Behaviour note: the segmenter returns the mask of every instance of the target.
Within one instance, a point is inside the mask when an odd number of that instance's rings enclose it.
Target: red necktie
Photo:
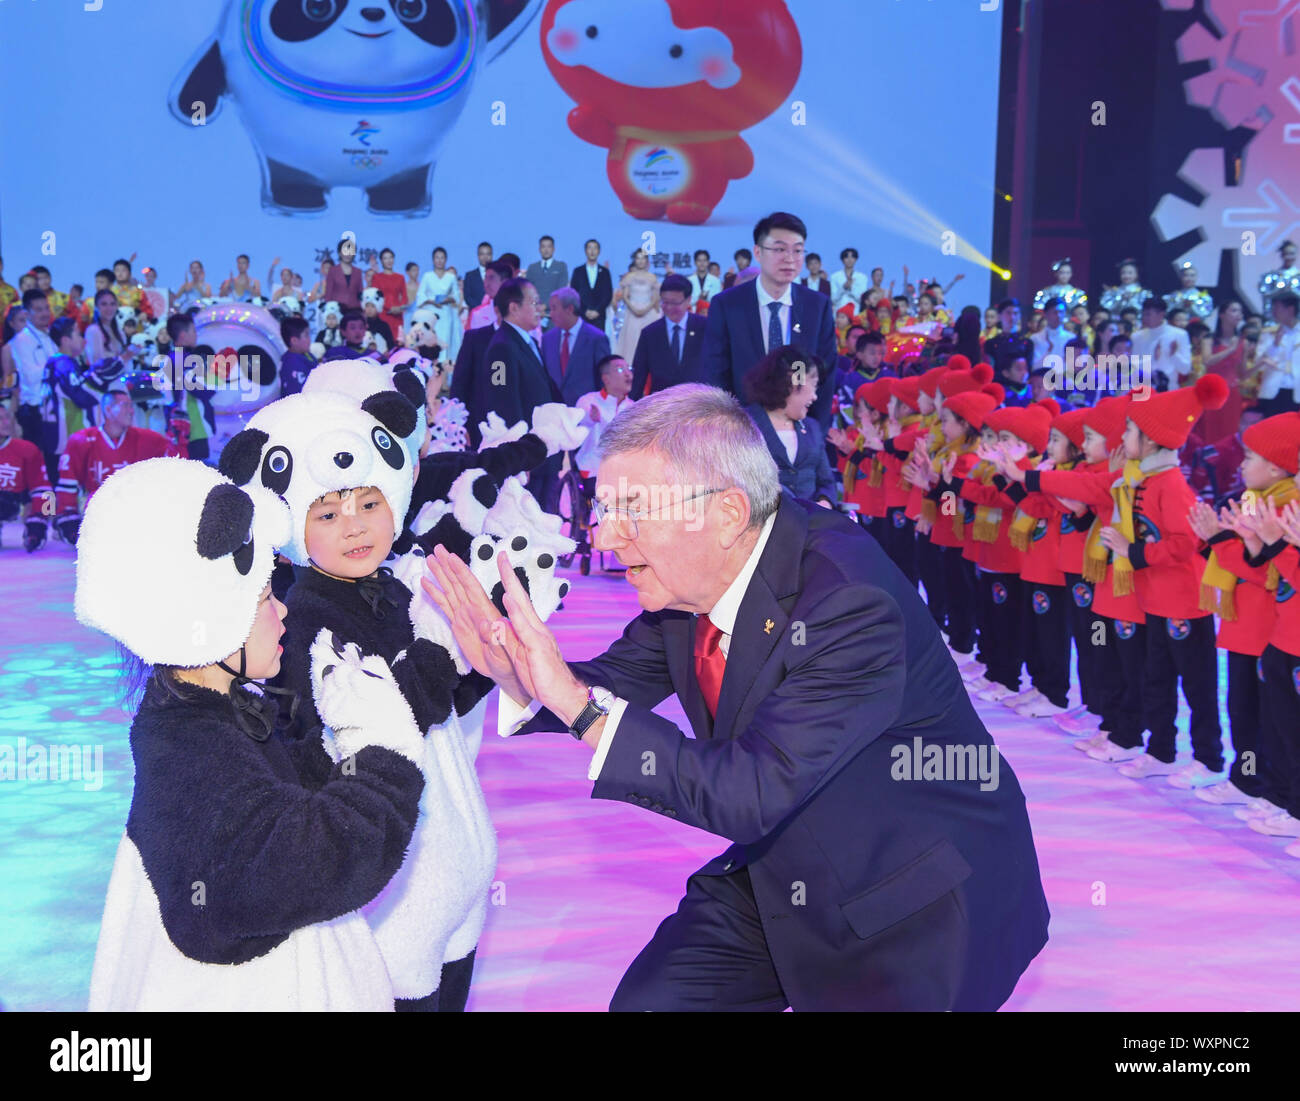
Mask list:
[[[569,345],[569,330],[564,330],[562,334],[562,342],[560,352],[560,362],[562,377],[566,374],[570,354]]]
[[[697,679],[711,716],[715,717],[726,663],[726,658],[719,645],[722,633],[707,616],[701,616],[696,620],[694,640],[694,660]]]

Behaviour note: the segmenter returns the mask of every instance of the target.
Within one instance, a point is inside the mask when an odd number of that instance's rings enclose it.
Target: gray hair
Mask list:
[[[718,388],[696,383],[680,384],[629,404],[605,428],[597,445],[598,460],[635,452],[654,451],[664,458],[670,481],[682,486],[691,485],[741,489],[750,501],[751,517],[748,530],[759,528],[776,509],[781,490],[776,464],[757,426],[734,396]]]
[[[550,299],[557,300],[575,313],[579,311],[581,299],[578,292],[569,286],[562,286],[551,293]]]

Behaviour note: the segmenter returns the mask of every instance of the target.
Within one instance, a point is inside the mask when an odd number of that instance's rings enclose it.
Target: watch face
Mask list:
[[[591,692],[592,698],[596,706],[606,713],[610,710],[615,699],[616,698],[613,693],[601,687],[592,687]]]

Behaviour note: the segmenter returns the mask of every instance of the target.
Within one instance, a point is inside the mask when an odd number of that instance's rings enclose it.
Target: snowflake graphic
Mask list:
[[[1184,82],[1189,103],[1209,109],[1219,122],[1230,129],[1242,126],[1261,131],[1281,117],[1286,142],[1300,144],[1300,99],[1300,79],[1295,75],[1300,51],[1300,0],[1207,0],[1206,13],[1220,37],[1216,37],[1201,24],[1194,24],[1177,40],[1178,58],[1183,63],[1210,61],[1211,69]],[[1186,10],[1189,5],[1183,0],[1162,0],[1166,10]]]
[[[1277,266],[1276,249],[1283,240],[1300,235],[1300,181],[1292,165],[1286,175],[1275,170],[1274,159],[1255,155],[1274,151],[1268,145],[1256,150],[1256,142],[1245,153],[1245,171],[1240,185],[1224,186],[1222,149],[1194,149],[1177,172],[1180,179],[1204,196],[1199,204],[1192,204],[1174,195],[1164,195],[1151,217],[1161,241],[1168,241],[1200,228],[1204,239],[1178,258],[1189,261],[1201,272],[1216,272],[1221,251],[1230,250],[1236,258],[1235,282],[1257,310],[1261,305],[1256,289],[1261,275]],[[1253,234],[1253,255],[1242,251],[1246,232]]]

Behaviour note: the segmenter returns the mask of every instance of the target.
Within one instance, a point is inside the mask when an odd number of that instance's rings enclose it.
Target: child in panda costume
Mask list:
[[[287,639],[280,685],[302,696],[292,734],[311,740],[322,719],[312,701],[308,642],[326,629],[338,640],[385,658],[425,737],[422,767],[426,783],[411,851],[387,890],[365,909],[391,975],[399,1010],[463,1010],[497,856],[495,838],[460,718],[474,710],[493,685],[466,664],[445,620],[418,583],[424,572],[423,554],[417,549],[399,558],[389,558],[407,512],[417,471],[410,444],[418,423],[417,410],[390,383],[359,401],[352,395],[316,388],[267,405],[225,446],[220,467],[239,485],[255,483],[284,499],[292,515],[292,534],[281,551],[300,568],[288,594]],[[554,578],[554,556],[531,551],[526,533],[512,534],[509,557],[525,575],[538,612],[544,619],[554,610],[568,585]],[[495,582],[495,537],[480,534],[477,541],[491,548],[479,571]]]
[[[318,740],[291,747],[271,734],[278,707],[256,681],[278,671],[283,608],[269,592],[274,548],[288,536],[287,510],[267,494],[243,491],[206,465],[176,458],[157,458],[126,467],[108,479],[87,506],[78,546],[75,612],[80,621],[111,636],[152,670],[129,734],[136,776],[130,812],[111,876],[90,987],[90,1010],[393,1010],[393,989],[378,943],[359,909],[378,896],[401,866],[418,816],[423,738],[385,662],[322,635],[311,649],[311,677],[318,712],[331,729],[332,761]],[[147,550],[167,599],[148,601],[124,583]]]

